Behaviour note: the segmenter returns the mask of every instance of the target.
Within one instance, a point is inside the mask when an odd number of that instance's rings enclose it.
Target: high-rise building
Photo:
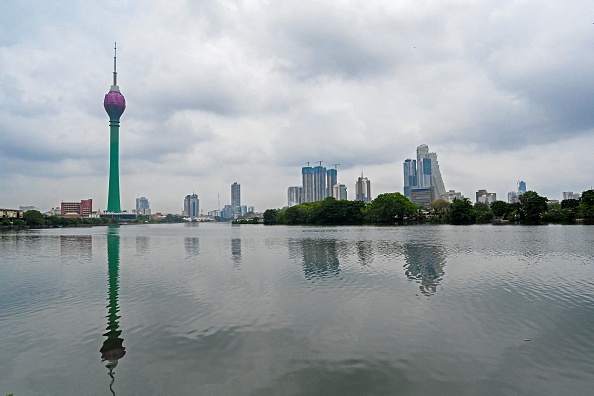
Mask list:
[[[445,187],[440,170],[439,164],[437,158],[437,153],[432,152],[427,155],[431,162],[431,186],[435,186],[436,194],[438,198],[443,197],[446,191]]]
[[[186,195],[184,199],[184,201],[182,215],[187,217],[188,215],[189,217],[190,209],[190,195]]]
[[[333,196],[333,188],[337,183],[337,169],[327,169],[326,174],[326,192],[325,197],[329,197]]]
[[[417,147],[417,157],[416,161],[412,159],[408,159],[404,161],[404,195],[410,198],[411,189],[415,187],[435,187],[435,195],[439,198],[444,198],[446,191],[442,178],[436,153],[430,152],[427,145],[423,144]]]
[[[337,182],[337,169],[328,169],[322,165],[320,160],[320,165],[313,167],[308,166],[306,167],[302,167],[302,202],[311,202],[320,201],[332,195],[332,188]]]
[[[519,199],[519,195],[517,191],[510,191],[508,194],[508,203],[516,203],[520,202]]]
[[[110,163],[109,186],[107,212],[116,213],[121,213],[120,198],[119,173],[119,136],[120,118],[126,107],[125,97],[120,92],[117,83],[116,61],[117,57],[116,49],[114,46],[114,60],[113,83],[109,92],[105,95],[104,102],[104,107],[109,116],[110,122]]]
[[[240,213],[241,201],[240,186],[241,185],[236,182],[234,182],[231,186],[231,205],[233,208],[234,213]]]
[[[358,200],[366,202],[371,202],[371,196],[370,181],[367,177],[363,177],[363,172],[357,180],[355,186],[355,200]]]
[[[289,187],[287,192],[288,206],[291,207],[302,203],[303,187],[299,186],[293,186]]]
[[[200,212],[199,211],[199,199],[197,194],[193,193],[190,197],[189,204],[189,217],[198,217]]]
[[[145,215],[149,215],[151,214],[149,201],[146,197],[138,197],[140,198],[136,198],[136,213],[138,214]]]
[[[302,202],[314,202],[314,187],[313,172],[313,168],[309,166],[305,167],[302,167]]]
[[[404,195],[409,198],[410,196],[410,189],[417,186],[417,161],[413,159],[406,159],[403,164],[404,176]]]
[[[221,217],[227,219],[232,219],[234,216],[233,209],[231,205],[225,205],[221,211]]]
[[[432,171],[430,158],[428,158],[429,150],[427,145],[422,144],[417,147],[417,179],[418,187],[427,187],[431,185],[431,171]]]
[[[347,200],[347,189],[345,185],[343,184],[335,184],[333,187],[333,193],[332,195],[335,199],[340,200]]]
[[[518,181],[517,184],[517,190],[515,191],[510,191],[508,194],[508,203],[515,203],[520,202],[520,201],[519,197],[524,194],[527,190],[525,181]]]
[[[314,196],[314,201],[320,201],[326,198],[327,194],[326,184],[327,172],[325,166],[318,165],[313,168],[313,174]]]

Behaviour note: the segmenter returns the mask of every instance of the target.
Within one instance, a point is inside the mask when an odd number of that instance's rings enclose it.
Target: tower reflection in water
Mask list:
[[[120,336],[122,332],[119,328],[119,308],[118,304],[119,286],[119,253],[120,243],[119,226],[109,226],[107,236],[108,279],[108,315],[107,332],[103,335],[107,338],[100,349],[102,361],[105,362],[108,369],[108,374],[111,378],[110,389],[111,393],[116,395],[112,388],[115,379],[114,374],[114,370],[117,365],[119,360],[125,356],[126,351],[123,345],[123,340]]]

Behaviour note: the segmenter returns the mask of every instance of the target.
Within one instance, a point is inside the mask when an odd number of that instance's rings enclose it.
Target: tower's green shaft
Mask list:
[[[121,212],[120,201],[119,169],[119,129],[120,121],[110,120],[110,166],[109,187],[107,212],[119,213]]]

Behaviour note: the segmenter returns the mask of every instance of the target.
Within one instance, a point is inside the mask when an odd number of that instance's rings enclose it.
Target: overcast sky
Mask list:
[[[287,187],[301,184],[301,166],[321,160],[328,168],[338,163],[338,181],[345,184],[352,200],[355,180],[363,172],[371,181],[372,195],[403,190],[403,160],[414,156],[417,145],[426,143],[437,154],[445,186],[473,199],[476,189],[486,189],[504,200],[519,180],[548,199],[560,199],[562,190],[580,192],[594,186],[594,8],[591,1],[486,0],[482,1],[197,1],[104,1],[100,2],[3,0],[0,5],[0,208],[34,204],[43,212],[64,202],[92,198],[94,209],[106,209],[109,165],[109,126],[102,99],[111,86],[114,40],[118,42],[118,83],[127,103],[120,130],[120,173],[122,209],[134,209],[136,196],[147,196],[153,211],[180,213],[185,195],[197,192],[204,213],[230,202],[230,184],[241,183],[242,204],[253,205],[258,211],[286,205]]]

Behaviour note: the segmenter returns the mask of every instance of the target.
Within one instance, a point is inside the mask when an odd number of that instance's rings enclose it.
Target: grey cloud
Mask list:
[[[382,1],[356,2],[183,2],[118,2],[49,6],[42,1],[3,3],[0,7],[0,111],[2,119],[0,160],[11,175],[43,175],[52,181],[72,175],[99,175],[107,170],[109,126],[101,102],[111,83],[112,41],[118,41],[120,87],[128,102],[121,129],[122,172],[142,179],[141,172],[151,172],[150,178],[175,185],[197,178],[209,189],[216,180],[240,178],[244,186],[264,184],[256,179],[276,168],[281,198],[289,184],[294,184],[305,162],[341,163],[343,168],[384,170],[384,180],[401,180],[401,161],[412,155],[421,142],[438,149],[439,158],[469,173],[462,178],[445,174],[443,179],[463,181],[484,177],[487,163],[476,168],[446,153],[464,153],[463,147],[487,153],[492,162],[505,157],[508,171],[518,167],[519,148],[554,153],[554,143],[576,138],[580,143],[594,131],[594,89],[591,20],[582,26],[592,4],[580,0],[571,6],[536,2],[494,1],[478,4],[452,1],[438,5],[420,2],[407,4]],[[484,183],[505,185],[507,176],[490,172]],[[547,167],[538,157],[522,166]],[[166,194],[155,189],[153,201],[167,201]],[[262,202],[277,192],[263,193],[255,199]],[[374,186],[383,185],[379,175],[374,177]]]
[[[305,7],[295,4],[294,9],[287,10],[270,22],[271,30],[278,32],[276,39],[272,44],[276,53],[282,57],[277,68],[290,76],[305,79],[327,76],[331,78],[336,77],[362,79],[392,75],[405,65],[415,61],[414,46],[426,49],[432,38],[436,37],[442,27],[438,20],[425,21],[410,19],[405,15],[391,15],[383,14],[377,10],[370,12],[343,9],[339,6],[323,6],[318,3]],[[437,52],[438,48],[431,44],[433,53]]]

